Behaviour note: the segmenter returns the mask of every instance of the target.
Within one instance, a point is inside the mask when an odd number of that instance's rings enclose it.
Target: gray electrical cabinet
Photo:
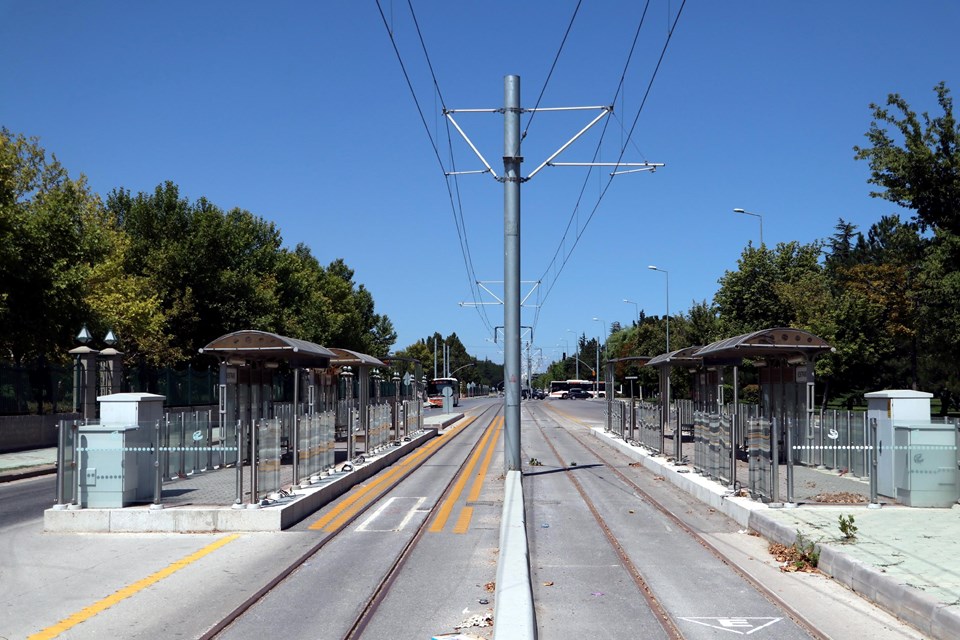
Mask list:
[[[90,508],[119,508],[132,503],[149,501],[153,496],[156,424],[163,416],[163,396],[145,393],[121,393],[99,397],[101,418],[99,423],[80,426],[78,436],[78,450],[80,474],[78,478],[80,506]]]
[[[895,451],[894,424],[906,424],[913,425],[930,423],[930,407],[931,393],[918,391],[902,390],[884,390],[863,394],[868,404],[868,420],[877,420],[877,493],[895,499],[898,484]]]
[[[917,507],[951,507],[958,500],[957,469],[957,443],[956,428],[951,424],[919,424],[908,426],[895,426],[895,451],[897,487],[897,501],[906,506]]]

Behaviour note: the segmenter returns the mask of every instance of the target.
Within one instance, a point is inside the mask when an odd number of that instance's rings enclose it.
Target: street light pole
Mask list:
[[[756,213],[747,211],[742,208],[734,208],[733,212],[753,216],[759,218],[760,234],[760,245],[763,246],[763,215]]]
[[[626,303],[632,304],[635,306],[636,320],[639,326],[640,315],[639,317],[639,307],[638,303],[632,301],[627,299],[623,299],[623,302]]]
[[[600,367],[599,369],[600,359],[599,355],[600,349],[600,341],[599,336],[597,340],[596,351],[596,368],[595,372],[596,386],[596,397],[599,397],[599,379]],[[606,325],[605,321],[595,316],[592,320],[597,321],[602,323],[604,327],[604,339],[606,339],[607,334]]]
[[[575,379],[580,380],[579,371],[579,336],[577,336],[576,347],[577,347],[575,357]],[[574,333],[573,331],[568,329],[567,332]]]
[[[648,269],[664,273],[666,277],[666,353],[670,353],[670,344],[669,321],[670,314],[669,307],[669,274],[667,270],[661,269],[654,265],[649,265]]]

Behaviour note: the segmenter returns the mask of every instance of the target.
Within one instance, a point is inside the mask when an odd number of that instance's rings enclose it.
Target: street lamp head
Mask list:
[[[87,324],[83,324],[81,329],[79,333],[76,337],[77,341],[84,345],[85,345],[90,341],[92,337],[86,325]]]
[[[737,213],[746,213],[746,211],[742,208],[734,208],[733,211]]]
[[[650,265],[649,264],[648,269],[653,270],[658,270],[658,268],[654,265]]]

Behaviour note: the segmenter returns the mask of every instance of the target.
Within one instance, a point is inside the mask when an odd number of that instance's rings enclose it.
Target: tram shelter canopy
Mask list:
[[[350,350],[339,348],[331,348],[332,356],[330,362],[331,365],[340,367],[344,366],[359,367],[386,367],[386,364],[376,357]]]
[[[652,367],[660,369],[676,366],[697,366],[701,364],[702,360],[700,357],[696,357],[694,354],[701,349],[701,345],[697,345],[666,353],[650,358],[646,365]]]
[[[334,351],[312,342],[256,330],[242,330],[221,336],[200,349],[200,353],[217,356],[224,360],[235,363],[240,360],[265,363],[270,362],[287,362],[291,367],[326,368],[337,355]]]
[[[765,329],[729,338],[712,343],[695,352],[694,357],[702,359],[705,363],[714,362],[737,364],[745,358],[757,360],[774,359],[785,360],[789,362],[812,362],[817,356],[835,349],[823,339],[802,329],[780,327]]]

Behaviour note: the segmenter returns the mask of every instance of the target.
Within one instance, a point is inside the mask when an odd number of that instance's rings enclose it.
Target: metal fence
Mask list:
[[[74,392],[73,387],[74,372],[72,366],[59,366],[48,363],[41,359],[28,365],[18,365],[7,362],[0,362],[0,415],[17,415],[42,414],[72,411],[75,405],[73,396]]]
[[[662,440],[662,432],[660,424],[660,405],[640,401],[618,400],[613,400],[610,404],[610,414],[608,422],[611,431],[627,442],[639,445],[644,447],[653,453],[660,453]]]

